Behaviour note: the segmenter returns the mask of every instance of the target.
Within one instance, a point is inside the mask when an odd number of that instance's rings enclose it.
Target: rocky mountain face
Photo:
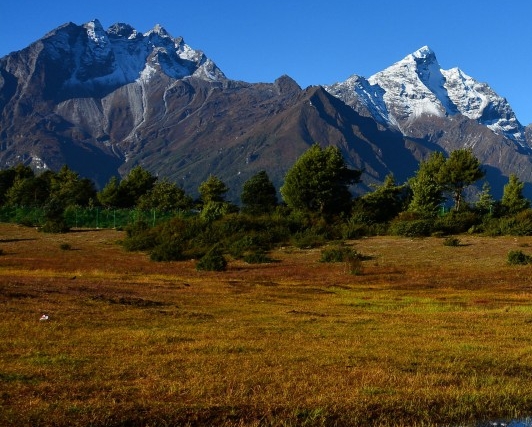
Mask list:
[[[364,170],[363,182],[353,190],[361,193],[391,172],[400,183],[413,174],[420,160],[433,151],[470,147],[486,166],[493,189],[500,192],[510,173],[515,173],[527,183],[532,183],[531,150],[526,139],[532,132],[519,123],[507,102],[484,84],[476,82],[458,69],[441,70],[431,49],[423,48],[369,79],[357,76],[328,87],[312,86],[303,90],[289,76],[282,76],[274,82],[253,84],[227,79],[221,70],[201,52],[187,46],[182,38],[174,38],[158,25],[143,35],[127,24],[116,24],[105,30],[97,20],[79,26],[71,23],[61,26],[26,48],[0,58],[0,168],[10,167],[22,162],[38,169],[59,169],[64,163],[102,186],[114,175],[125,175],[133,167],[139,164],[160,177],[167,177],[177,182],[190,194],[196,195],[198,186],[211,174],[218,175],[231,189],[229,199],[237,201],[243,183],[260,170],[266,170],[277,188],[281,185],[284,175],[298,157],[313,143],[336,145],[341,149],[349,166]]]
[[[368,78],[354,75],[345,81],[326,87],[327,91],[342,100],[361,114],[374,119],[382,126],[402,132],[406,140],[423,141],[428,148],[447,152],[466,147],[471,149],[484,165],[489,179],[499,194],[510,173],[514,173],[528,183],[532,182],[531,147],[529,143],[532,132],[519,122],[507,101],[495,93],[487,84],[478,82],[457,68],[446,70],[441,68],[433,51],[425,46],[384,70]]]

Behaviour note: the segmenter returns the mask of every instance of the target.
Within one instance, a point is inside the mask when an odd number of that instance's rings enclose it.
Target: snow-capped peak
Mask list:
[[[426,45],[384,70],[373,75],[367,80],[357,76],[357,79],[350,78],[345,82],[334,85],[327,88],[331,93],[343,99],[351,105],[355,105],[354,98],[377,120],[402,130],[406,128],[414,121],[423,116],[450,116],[461,114],[488,127],[493,131],[504,135],[521,145],[526,146],[523,126],[519,123],[507,101],[495,93],[487,84],[477,82],[457,68],[446,70],[442,69],[433,50]]]
[[[435,61],[436,57],[434,52],[430,47],[426,46],[424,46],[413,53],[412,52],[412,57],[419,59],[425,60],[429,58],[434,59]]]
[[[107,40],[107,34],[103,28],[99,20],[95,19],[83,25],[87,29],[87,34],[90,40],[91,40],[96,44],[105,44]]]
[[[74,64],[73,68],[65,70],[65,74],[69,73],[62,83],[61,92],[70,93],[74,91],[102,93],[136,81],[144,83],[159,73],[176,80],[193,76],[207,80],[218,80],[226,77],[201,51],[197,51],[184,44],[182,37],[174,38],[159,24],[144,34],[140,33],[130,25],[123,23],[112,24],[106,32],[97,18],[80,26],[73,24],[62,26],[47,35],[44,40],[47,54],[61,65],[66,64]],[[69,59],[65,58],[65,51],[69,54]]]

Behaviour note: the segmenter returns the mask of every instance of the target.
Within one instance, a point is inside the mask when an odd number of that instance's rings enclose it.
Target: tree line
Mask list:
[[[268,216],[297,218],[310,229],[317,223],[340,224],[343,237],[355,237],[359,235],[388,233],[408,235],[425,235],[435,233],[463,232],[471,229],[496,234],[528,232],[527,228],[530,203],[523,195],[524,184],[514,175],[510,176],[501,200],[494,200],[486,181],[476,201],[464,201],[464,192],[467,187],[484,178],[485,174],[478,159],[467,148],[454,151],[447,157],[441,152],[434,152],[427,160],[420,162],[418,170],[406,183],[397,184],[392,174],[386,177],[383,184],[362,196],[353,198],[349,189],[359,182],[362,172],[348,168],[338,147],[314,144],[302,154],[288,171],[280,191],[281,203],[266,171],[261,171],[244,183],[240,197],[240,207],[224,199],[229,189],[221,179],[213,175],[198,186],[199,198],[195,200],[180,187],[166,179],[159,179],[140,166],[136,166],[122,179],[113,176],[99,192],[89,179],[81,177],[66,165],[56,172],[48,171],[38,174],[27,166],[19,165],[0,172],[0,206],[41,207],[45,213],[44,231],[62,232],[69,230],[64,220],[65,209],[74,206],[188,212],[196,212],[199,220],[211,223],[229,215]],[[453,205],[447,215],[441,215],[442,207]],[[306,227],[295,227],[299,233]]]

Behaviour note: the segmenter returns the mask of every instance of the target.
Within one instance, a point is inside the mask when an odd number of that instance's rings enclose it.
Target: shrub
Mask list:
[[[131,237],[127,237],[122,243],[124,247],[127,251],[139,251],[150,250],[154,248],[157,244],[157,240],[155,234],[150,230],[145,231],[145,232],[137,234]]]
[[[451,211],[445,215],[436,219],[434,225],[434,229],[442,232],[446,234],[458,234],[466,232],[475,226],[481,223],[482,217],[476,213],[471,211]]]
[[[508,264],[513,265],[524,265],[528,264],[532,262],[532,257],[523,253],[522,251],[518,250],[514,250],[509,252],[507,258]]]
[[[321,246],[325,244],[326,240],[324,236],[317,233],[313,229],[309,229],[304,231],[298,232],[293,235],[291,240],[292,244],[298,248],[303,249],[309,249]]]
[[[395,235],[407,237],[419,237],[430,236],[433,231],[434,227],[434,221],[429,219],[417,219],[412,221],[397,220],[392,222],[389,229],[390,234]]]
[[[372,229],[373,227],[370,225],[358,222],[352,218],[343,226],[342,233],[342,238],[347,239],[358,239],[362,237],[371,235],[373,234]]]
[[[355,253],[347,257],[346,261],[346,265],[350,274],[356,275],[360,275],[363,274],[363,266],[362,264],[363,256],[355,252]]]
[[[70,229],[69,227],[63,219],[59,219],[55,220],[47,220],[43,225],[40,230],[46,233],[65,233],[69,231]]]
[[[227,262],[223,255],[217,246],[214,246],[211,250],[204,255],[198,262],[195,269],[202,271],[225,271],[227,267]]]
[[[150,259],[154,261],[164,262],[173,261],[178,261],[184,259],[182,249],[178,242],[174,241],[166,241],[158,245],[153,248],[150,253]]]
[[[258,250],[260,246],[258,240],[252,235],[244,235],[237,238],[233,241],[227,244],[228,250],[231,255],[236,258],[242,258],[246,252]]]
[[[250,253],[244,255],[243,260],[247,263],[252,264],[271,263],[272,259],[268,257],[266,253],[262,251],[258,251]]]
[[[460,239],[459,239],[455,237],[448,237],[443,241],[443,245],[455,247],[460,246]]]
[[[359,255],[358,253],[351,248],[347,247],[340,246],[333,248],[329,248],[322,250],[320,262],[345,262],[350,259]]]
[[[60,245],[60,249],[66,251],[68,251],[72,249],[71,245],[68,243],[61,243]]]

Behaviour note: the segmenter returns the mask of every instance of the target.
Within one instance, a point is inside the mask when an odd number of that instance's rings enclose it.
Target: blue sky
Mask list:
[[[272,82],[283,73],[291,76],[303,87],[315,84],[329,84],[344,80],[352,74],[368,77],[425,45],[434,49],[442,69],[458,67],[475,79],[489,84],[500,95],[508,99],[518,118],[524,125],[532,123],[532,1],[450,0],[439,2],[428,0],[268,0],[152,0],[136,1],[93,0],[80,2],[69,0],[4,0],[0,5],[0,57],[12,51],[21,49],[58,26],[70,21],[80,25],[97,17],[105,28],[117,22],[125,22],[144,33],[159,22],[173,37],[182,36],[192,48],[201,50],[218,65],[229,78],[251,82]]]

